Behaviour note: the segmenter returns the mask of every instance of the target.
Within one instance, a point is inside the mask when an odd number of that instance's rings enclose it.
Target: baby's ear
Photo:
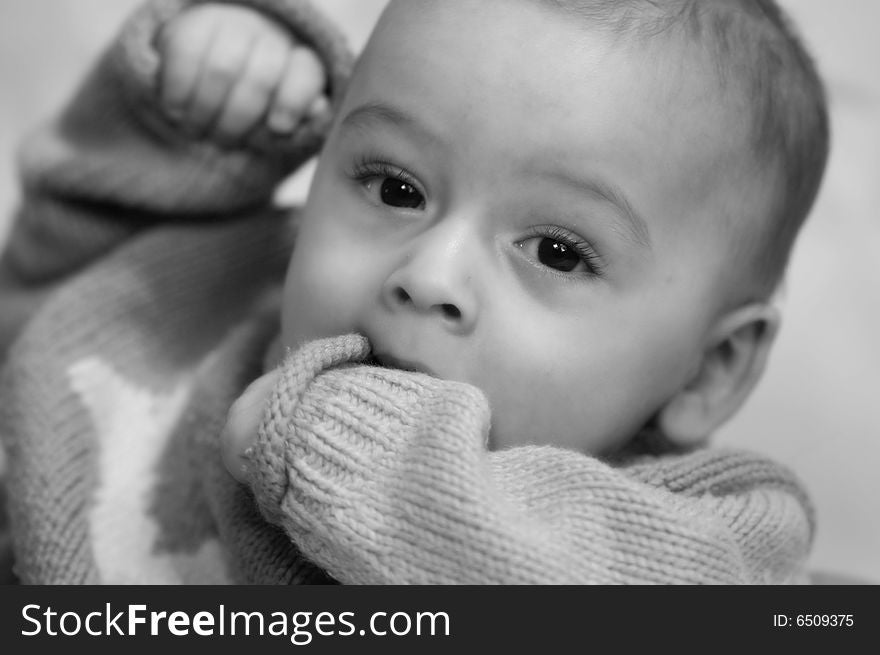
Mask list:
[[[738,411],[761,377],[780,324],[779,311],[767,303],[757,303],[741,307],[721,317],[710,334],[706,349],[691,379],[657,414],[658,426],[670,442],[682,448],[697,446],[708,438],[713,432]]]

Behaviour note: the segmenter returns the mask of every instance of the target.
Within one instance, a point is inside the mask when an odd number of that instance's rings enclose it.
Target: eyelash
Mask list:
[[[564,244],[575,252],[588,269],[586,273],[576,274],[561,272],[545,266],[542,269],[557,277],[570,280],[579,277],[600,278],[604,276],[604,266],[599,256],[590,243],[570,231],[558,226],[549,225],[545,226],[536,226],[530,229],[526,237],[517,243],[521,246],[531,238],[546,238]],[[391,178],[412,186],[426,200],[427,195],[416,178],[406,170],[390,163],[382,155],[367,155],[359,158],[348,172],[349,177],[361,185],[372,179]]]
[[[605,267],[600,257],[590,243],[568,230],[559,226],[549,225],[546,226],[536,226],[530,229],[526,237],[517,243],[521,246],[530,239],[537,238],[546,238],[560,243],[572,249],[580,258],[588,270],[580,275],[558,271],[546,266],[541,267],[551,274],[566,279],[574,277],[602,278],[605,273]]]
[[[427,195],[418,180],[410,173],[404,169],[390,163],[381,156],[363,156],[356,161],[348,173],[349,177],[360,184],[365,184],[369,179],[388,178],[398,180],[413,187],[417,191],[426,199]]]

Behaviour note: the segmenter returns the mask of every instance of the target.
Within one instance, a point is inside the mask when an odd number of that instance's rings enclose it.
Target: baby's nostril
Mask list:
[[[409,303],[411,299],[409,295],[402,287],[397,287],[394,292],[396,300],[400,303],[403,304]]]
[[[461,311],[455,305],[451,304],[444,304],[441,306],[444,316],[453,320],[459,320],[461,317]]]

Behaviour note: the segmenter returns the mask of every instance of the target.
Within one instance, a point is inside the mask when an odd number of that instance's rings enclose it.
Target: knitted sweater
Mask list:
[[[612,461],[549,446],[486,450],[490,413],[484,395],[469,385],[369,365],[370,345],[361,335],[347,335],[308,344],[287,356],[264,413],[252,458],[250,485],[239,485],[223,469],[217,441],[231,403],[263,369],[263,357],[277,332],[278,296],[297,221],[271,205],[277,182],[317,150],[327,125],[318,119],[285,140],[261,133],[249,147],[232,152],[188,141],[164,121],[155,104],[153,36],[186,1],[154,1],[133,17],[59,120],[30,140],[23,150],[24,201],[1,264],[2,335],[15,336],[0,376],[0,430],[8,455],[6,489],[17,575],[26,583],[783,583],[800,581],[813,533],[813,509],[793,474],[758,455],[719,449],[674,453],[635,446]],[[314,46],[330,72],[332,100],[338,101],[352,61],[333,28],[300,0],[247,0],[287,25],[297,38]]]

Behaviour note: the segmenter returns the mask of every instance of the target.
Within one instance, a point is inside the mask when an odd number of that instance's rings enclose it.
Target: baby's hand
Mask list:
[[[224,464],[231,475],[240,482],[247,482],[248,475],[247,466],[247,450],[256,443],[258,430],[266,405],[279,376],[279,369],[275,370],[255,380],[235,402],[230,409],[227,418],[227,422],[221,437],[221,453]]]
[[[292,132],[300,121],[327,110],[328,101],[322,94],[326,81],[324,66],[311,49],[301,46],[274,20],[252,9],[232,5],[206,4],[186,10],[161,30],[157,43],[160,59],[159,91],[162,105],[170,118],[193,135],[212,138],[223,144],[239,142],[258,126],[264,125],[274,132],[284,134]]]

